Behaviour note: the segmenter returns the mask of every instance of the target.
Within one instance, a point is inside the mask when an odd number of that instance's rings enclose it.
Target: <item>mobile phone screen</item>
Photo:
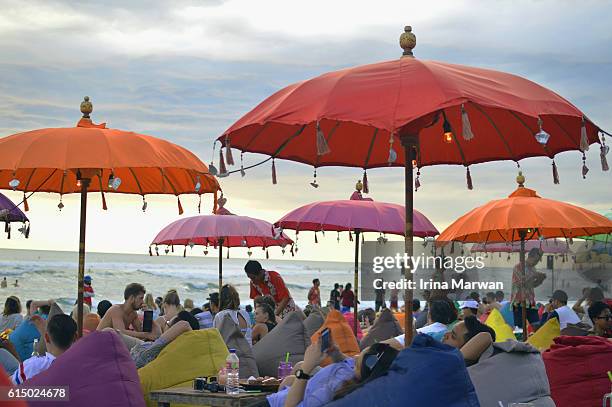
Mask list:
[[[149,310],[145,311],[144,310],[143,327],[143,332],[151,332],[152,330],[153,316],[153,311]]]
[[[330,340],[331,332],[327,327],[321,334],[321,351],[325,351],[329,348],[330,344]]]

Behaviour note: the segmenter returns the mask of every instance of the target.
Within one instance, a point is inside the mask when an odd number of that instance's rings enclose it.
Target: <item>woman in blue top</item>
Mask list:
[[[365,349],[354,359],[341,353],[335,344],[330,340],[330,346],[325,352],[321,350],[321,343],[313,343],[306,350],[303,361],[295,376],[290,376],[283,382],[291,386],[281,390],[277,393],[268,396],[266,401],[260,406],[283,407],[315,407],[322,406],[346,394],[369,381],[386,373],[389,367],[399,352],[386,344],[377,343]],[[325,367],[313,375],[314,370],[327,356],[331,357],[334,363]]]

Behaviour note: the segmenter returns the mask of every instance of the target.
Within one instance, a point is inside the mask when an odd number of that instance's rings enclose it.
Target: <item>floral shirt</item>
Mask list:
[[[534,287],[539,286],[545,277],[545,274],[536,271],[533,266],[527,266],[527,270],[524,278],[523,276],[521,264],[520,263],[514,266],[512,277],[512,288],[511,301],[513,305],[520,305],[524,299],[527,304],[527,308],[535,308],[536,304],[535,299]]]
[[[284,298],[289,298],[289,300],[281,315],[281,319],[290,312],[295,311],[297,309],[283,280],[279,273],[272,271],[264,270],[264,280],[262,283],[254,284],[251,280],[250,285],[250,298],[253,299],[259,296],[268,295],[272,296],[276,304],[279,304]]]

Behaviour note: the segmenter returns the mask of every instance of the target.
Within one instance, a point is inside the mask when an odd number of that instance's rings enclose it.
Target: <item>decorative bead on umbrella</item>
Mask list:
[[[142,209],[146,210],[145,195],[150,194],[168,194],[176,196],[179,215],[184,212],[178,195],[215,193],[220,189],[217,180],[208,172],[208,168],[191,152],[165,140],[131,132],[107,128],[105,124],[94,124],[90,117],[94,106],[86,96],[80,107],[83,116],[75,127],[65,128],[48,128],[20,133],[0,139],[0,188],[23,191],[24,196],[23,203],[25,212],[29,207],[27,198],[37,192],[52,192],[60,194],[59,210],[63,209],[62,194],[81,193],[78,286],[78,308],[77,319],[79,336],[82,332],[83,300],[83,283],[85,259],[85,244],[87,192],[99,192],[102,197],[103,210],[107,210],[106,193],[141,194],[144,203]]]
[[[529,80],[502,72],[434,61],[417,60],[412,53],[417,39],[408,25],[399,40],[404,52],[400,59],[326,73],[315,78],[290,85],[272,95],[236,122],[216,140],[230,153],[231,149],[268,155],[268,159],[250,167],[272,161],[273,184],[276,180],[275,159],[286,159],[312,165],[315,170],[324,166],[345,166],[362,168],[367,181],[367,169],[402,165],[405,170],[405,211],[410,214],[413,208],[413,190],[420,186],[423,167],[441,164],[455,164],[465,167],[467,189],[473,189],[475,184],[469,167],[473,164],[501,160],[519,161],[527,157],[544,156],[551,158],[554,182],[559,182],[559,175],[554,159],[559,152],[575,150],[581,153],[583,177],[588,172],[585,153],[591,144],[601,142],[601,164],[604,171],[608,170],[604,132],[565,98]],[[412,224],[407,221],[405,229],[405,254],[412,257]],[[410,345],[412,334],[412,309],[407,307],[405,326],[407,331],[406,347]],[[405,302],[410,304],[414,293],[406,289]],[[411,281],[412,273],[406,269],[405,279]],[[235,171],[221,171],[225,177]],[[417,169],[417,178],[413,178],[413,167]],[[241,172],[249,168],[241,164]]]

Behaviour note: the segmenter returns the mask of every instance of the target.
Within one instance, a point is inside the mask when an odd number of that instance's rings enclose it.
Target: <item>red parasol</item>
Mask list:
[[[600,129],[572,104],[554,92],[521,77],[491,70],[438,62],[416,60],[412,54],[416,39],[409,26],[399,39],[404,56],[397,60],[345,69],[291,85],[272,95],[231,126],[218,140],[226,149],[228,164],[233,163],[232,147],[241,150],[269,155],[272,160],[273,182],[277,182],[274,159],[281,158],[309,164],[317,167],[341,165],[364,168],[364,191],[368,190],[366,169],[376,167],[405,166],[405,211],[411,214],[413,209],[413,181],[415,190],[420,186],[419,175],[422,167],[437,164],[457,164],[465,166],[468,189],[473,189],[469,165],[496,160],[518,160],[534,156],[546,156],[552,159],[554,183],[558,183],[558,175],[554,157],[558,152],[580,149],[583,160],[583,176],[587,172],[585,152],[591,144],[597,142]],[[405,236],[405,254],[412,256],[412,224],[407,221]],[[606,159],[607,148],[602,135],[601,160],[603,170],[609,169]],[[408,340],[412,333],[411,307],[407,307],[406,326]],[[219,175],[227,175],[222,153]],[[406,304],[412,301],[412,290],[406,290]],[[413,165],[417,169],[416,180],[413,180]],[[406,270],[406,279],[412,279],[412,273]]]

